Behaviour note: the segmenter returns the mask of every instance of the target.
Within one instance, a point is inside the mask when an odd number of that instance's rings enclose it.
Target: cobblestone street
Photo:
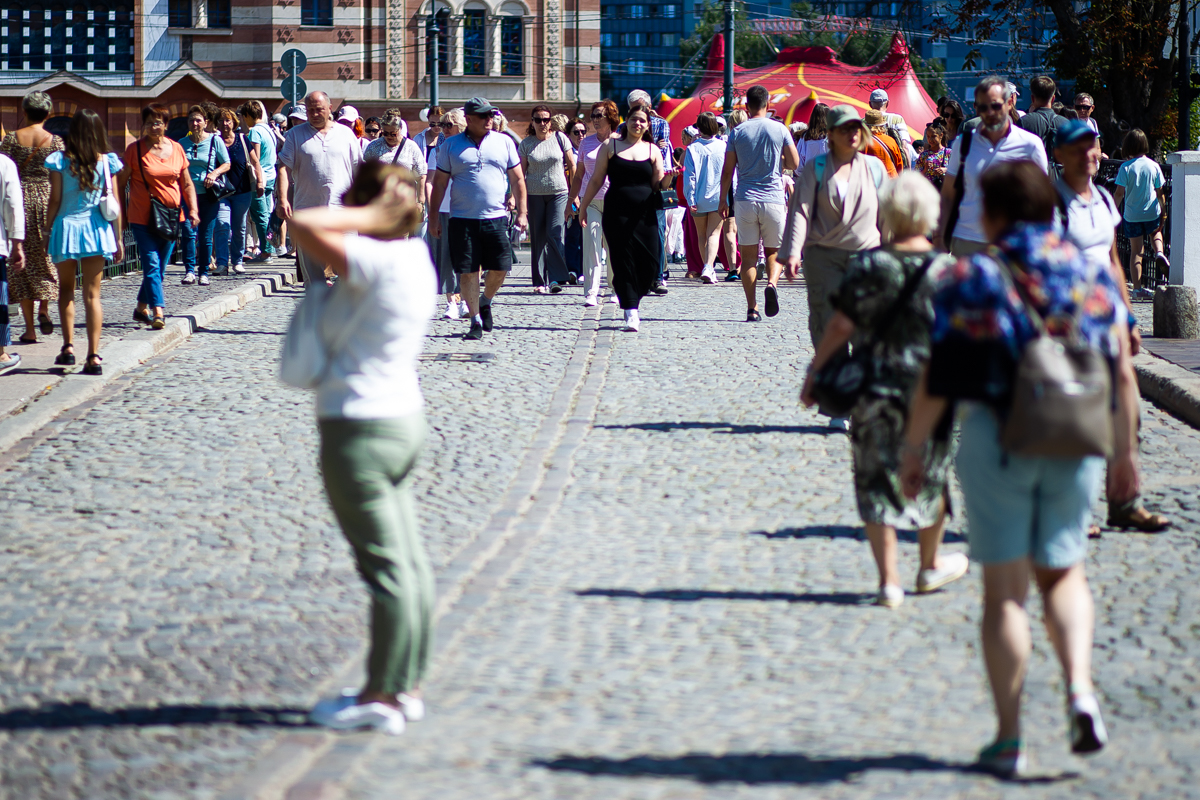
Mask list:
[[[1068,753],[1062,681],[1044,630],[1035,626],[1025,723],[1032,778],[1008,785],[968,769],[978,749],[991,740],[995,722],[979,650],[980,570],[938,594],[910,597],[897,612],[872,606],[877,575],[855,511],[848,442],[796,400],[809,355],[803,286],[783,286],[779,317],[747,325],[740,285],[672,282],[669,296],[644,300],[640,334],[621,333],[616,306],[584,309],[578,289],[540,297],[518,276],[497,300],[495,333],[465,343],[463,322],[435,321],[421,368],[430,430],[417,481],[422,530],[438,576],[440,623],[427,694],[430,715],[401,737],[329,734],[304,724],[317,697],[355,681],[366,643],[366,593],[325,499],[316,461],[312,398],[276,380],[277,353],[300,291],[289,289],[228,315],[0,457],[0,572],[0,798],[427,798],[441,800],[588,798],[1200,798],[1200,432],[1148,405],[1144,413],[1143,465],[1147,504],[1178,523],[1161,536],[1104,531],[1092,544],[1087,568],[1097,602],[1096,677],[1113,742],[1087,762]],[[917,544],[912,531],[901,534],[901,568],[906,587],[915,580]],[[965,550],[960,517],[951,523],[947,549]]]

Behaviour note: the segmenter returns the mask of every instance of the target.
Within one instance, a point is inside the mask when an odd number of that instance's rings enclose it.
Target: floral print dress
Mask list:
[[[10,132],[0,144],[0,152],[9,156],[17,166],[22,188],[26,221],[26,234],[24,242],[25,268],[14,273],[10,270],[10,302],[55,300],[58,295],[57,273],[47,251],[46,238],[51,228],[47,216],[50,187],[49,172],[45,165],[46,158],[64,147],[62,138],[45,132],[45,145],[32,148],[19,144],[15,132]]]
[[[873,346],[874,381],[853,410],[850,433],[857,504],[863,522],[900,527],[928,527],[936,522],[948,497],[946,487],[953,454],[948,421],[938,432],[925,453],[926,482],[916,500],[905,499],[899,481],[900,456],[909,405],[930,352],[930,332],[934,319],[932,303],[933,288],[954,263],[952,256],[934,251],[915,253],[882,247],[857,253],[850,261],[846,276],[832,299],[833,306],[856,325],[855,347]],[[907,303],[901,308],[886,331],[878,330],[903,292],[904,283],[922,269],[926,271]]]

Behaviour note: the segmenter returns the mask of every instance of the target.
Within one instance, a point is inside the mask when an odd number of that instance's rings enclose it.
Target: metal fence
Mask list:
[[[106,263],[103,274],[104,279],[109,279],[117,277],[133,272],[140,272],[141,268],[139,254],[136,241],[131,231],[125,229],[123,233],[124,249],[124,260],[119,262]],[[77,285],[81,285],[82,279],[82,269],[78,266],[76,278]]]
[[[1149,288],[1168,282],[1169,276],[1160,271],[1158,262],[1154,258],[1151,237],[1144,237],[1143,242],[1142,275],[1142,285]],[[1166,214],[1163,225],[1164,252],[1170,259],[1171,226],[1172,165],[1161,165],[1165,179]],[[1112,193],[1117,189],[1115,181],[1118,170],[1124,161],[1120,159],[1104,159],[1101,164],[1094,181]],[[1117,247],[1120,260],[1129,280],[1130,243],[1123,224],[1117,231]],[[1123,213],[1124,205],[1123,200],[1118,209]]]

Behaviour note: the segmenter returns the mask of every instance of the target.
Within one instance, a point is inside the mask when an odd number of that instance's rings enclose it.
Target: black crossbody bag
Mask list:
[[[872,337],[849,353],[842,352],[831,357],[822,368],[815,372],[812,393],[822,409],[836,416],[847,416],[875,380],[873,354],[876,344],[885,338],[902,310],[913,296],[936,257],[936,253],[930,251],[928,261],[907,279],[898,298],[892,305]]]
[[[140,140],[137,144],[139,170],[150,199],[150,212],[148,226],[155,235],[163,240],[172,241],[178,237],[180,221],[180,207],[172,208],[155,197],[145,175],[142,150]]]

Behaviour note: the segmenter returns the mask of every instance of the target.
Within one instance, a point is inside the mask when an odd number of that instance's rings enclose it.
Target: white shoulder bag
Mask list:
[[[368,304],[365,300],[360,303],[346,323],[338,332],[336,339],[327,346],[321,334],[322,321],[328,307],[335,297],[340,285],[331,288],[319,280],[307,289],[288,326],[281,355],[279,376],[284,383],[300,389],[316,389],[321,383],[333,360],[344,348],[353,334]]]
[[[99,209],[103,218],[109,222],[113,222],[119,219],[121,210],[119,200],[110,188],[111,181],[107,153],[101,157],[103,176],[103,193],[99,202]]]

